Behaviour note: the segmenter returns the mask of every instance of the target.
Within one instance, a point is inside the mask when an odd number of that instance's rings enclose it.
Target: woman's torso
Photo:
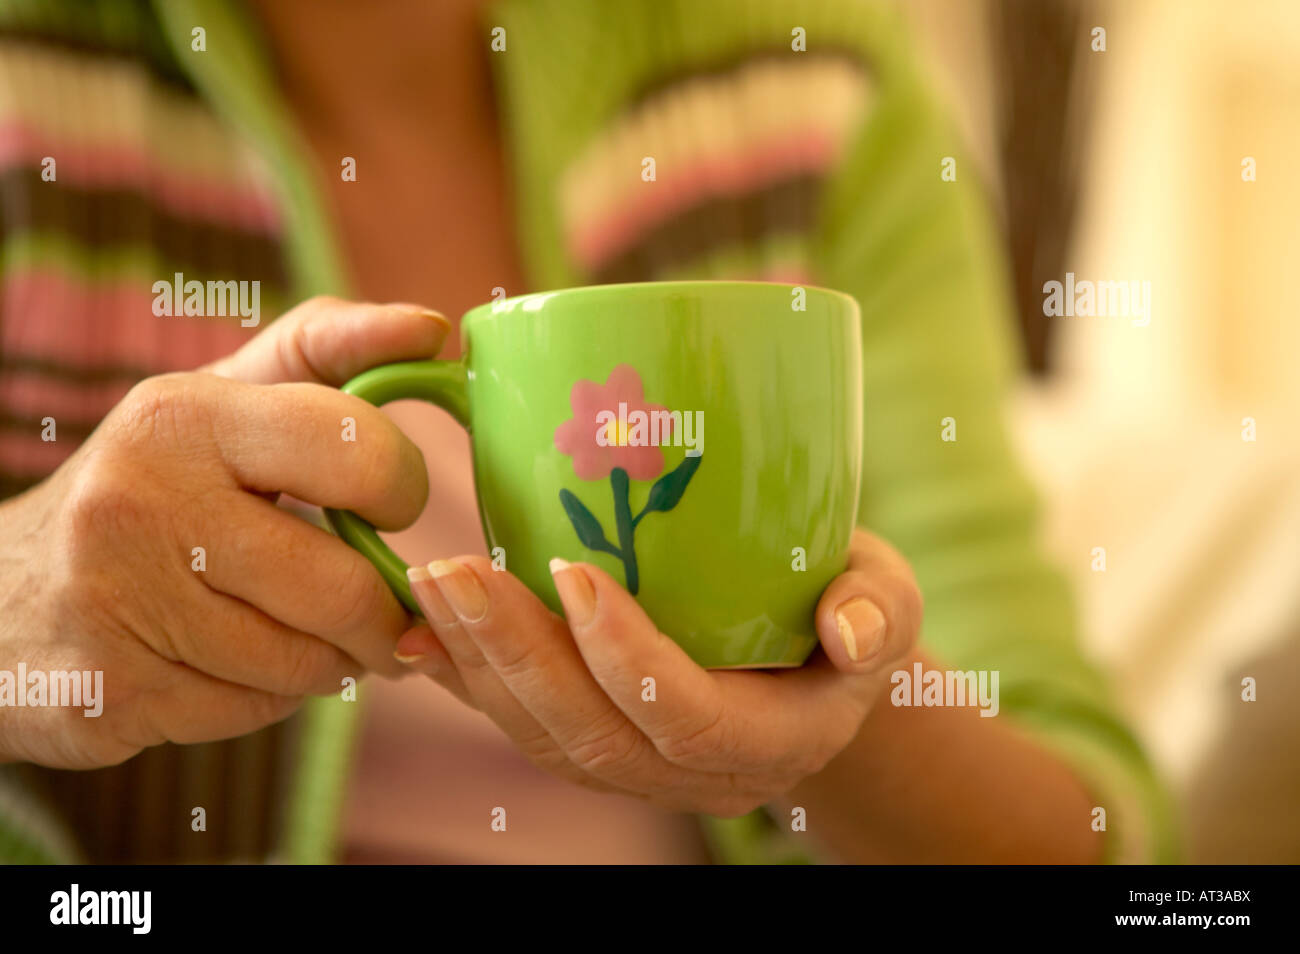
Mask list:
[[[370,4],[362,17],[352,5],[312,3],[310,17],[298,2],[259,4],[288,100],[304,130],[335,216],[358,296],[378,300],[409,300],[440,309],[454,319],[501,288],[511,295],[527,290],[515,239],[505,163],[491,87],[487,45],[481,42],[474,4]],[[692,862],[704,857],[697,826],[690,816],[671,815],[634,799],[603,796],[548,776],[531,766],[488,719],[421,677],[394,682],[371,680],[364,684],[366,706],[344,828],[344,857],[351,861],[590,862]],[[487,551],[475,504],[468,439],[457,423],[426,406],[405,402],[389,410],[424,452],[430,476],[430,501],[418,524],[395,537],[394,546],[412,561]],[[507,833],[491,831],[491,812],[498,806],[507,808]],[[356,158],[356,181],[345,181],[340,174],[342,156]],[[460,344],[452,338],[444,353],[457,353]]]

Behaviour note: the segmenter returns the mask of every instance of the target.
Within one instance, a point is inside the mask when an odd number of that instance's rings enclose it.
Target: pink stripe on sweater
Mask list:
[[[125,366],[156,372],[191,369],[234,351],[255,334],[258,328],[242,328],[236,318],[158,317],[152,313],[153,296],[150,280],[94,285],[46,269],[14,272],[4,277],[0,292],[4,321],[0,323],[0,354],[54,361],[83,368]]]
[[[0,469],[16,474],[48,474],[54,470],[76,450],[79,441],[69,439],[50,442],[42,441],[38,432],[29,434],[9,431],[0,433]]]
[[[633,191],[629,203],[589,222],[569,223],[570,252],[583,268],[593,270],[631,247],[646,232],[711,197],[743,194],[761,189],[800,174],[824,172],[835,160],[840,142],[837,132],[820,129],[793,130],[767,143],[756,144],[742,152],[702,157],[693,165],[677,169],[657,168],[657,180]]]
[[[174,214],[256,233],[276,234],[281,228],[280,212],[269,192],[250,183],[243,185],[213,180],[204,181],[169,168],[143,150],[124,143],[110,143],[69,145],[18,122],[0,123],[0,171],[23,167],[40,168],[45,157],[55,157],[57,180],[85,188],[123,188],[136,190],[152,198],[158,205]]]

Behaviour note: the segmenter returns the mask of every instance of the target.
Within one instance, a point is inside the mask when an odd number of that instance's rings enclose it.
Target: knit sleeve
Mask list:
[[[1015,355],[1000,239],[989,219],[972,168],[960,158],[954,135],[918,85],[897,77],[880,97],[826,188],[816,258],[826,283],[853,294],[862,305],[865,406],[861,523],[891,541],[912,563],[927,603],[922,642],[947,668],[999,672],[1000,715],[1031,735],[1072,766],[1106,816],[1108,861],[1170,861],[1176,853],[1171,807],[1153,769],[1110,697],[1106,681],[1081,653],[1072,598],[1061,573],[1048,562],[1038,540],[1038,501],[1013,453],[1003,415]],[[941,176],[944,157],[955,157],[956,178]]]

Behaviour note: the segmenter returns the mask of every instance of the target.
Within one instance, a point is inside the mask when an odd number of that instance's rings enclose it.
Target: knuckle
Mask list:
[[[816,737],[785,748],[779,752],[774,752],[762,767],[763,776],[770,781],[776,779],[800,780],[819,774],[850,740],[851,736],[846,737],[833,727],[820,729]]]
[[[427,466],[422,452],[412,441],[398,430],[396,434],[399,459],[398,468],[395,472],[398,479],[397,492],[397,499],[406,506],[408,519],[413,521],[424,508],[428,500],[429,491]]]
[[[310,377],[310,366],[305,357],[301,343],[305,321],[283,325],[281,332],[273,338],[273,342],[276,362],[282,375],[289,380],[296,380]]]
[[[548,735],[543,733],[527,739],[516,740],[515,744],[521,753],[533,764],[540,769],[550,774],[575,781],[579,781],[584,776],[569,758],[559,749]]]
[[[273,693],[253,691],[247,694],[247,702],[252,720],[258,726],[268,726],[281,721],[293,714],[303,702],[300,694],[282,695]]]
[[[214,658],[226,644],[213,638],[211,624],[202,624],[191,618],[159,619],[152,625],[143,625],[132,627],[132,631],[138,640],[154,654],[171,663],[177,663],[203,671],[214,665]],[[235,628],[236,632],[242,637],[242,628]],[[225,623],[227,618],[223,616],[220,622]]]
[[[342,578],[333,591],[336,595],[337,602],[331,614],[337,627],[344,632],[373,627],[376,620],[382,617],[387,604],[387,588],[373,567],[363,559],[350,559]]]
[[[467,683],[471,683],[476,687],[480,687],[497,679],[497,671],[481,652],[474,648],[468,648],[467,650],[454,656],[455,663]],[[450,624],[454,626],[459,624]]]
[[[160,696],[149,693],[132,705],[115,708],[104,730],[111,740],[110,747],[119,752],[138,751],[169,741],[169,734],[166,729],[166,720],[158,714]]]
[[[314,344],[315,334],[325,326],[343,303],[327,296],[318,296],[305,303],[303,310],[294,316],[293,320],[280,324],[280,332],[274,339],[275,350],[280,366],[289,379],[307,381],[327,379],[326,369],[317,363],[318,350]]]
[[[863,594],[872,592],[875,587],[876,580],[864,570],[848,570],[841,576],[844,586],[853,592]]]
[[[828,762],[832,754],[824,739],[819,739],[790,747],[778,752],[773,752],[762,768],[768,777],[782,776],[801,779],[818,773]]]
[[[118,425],[120,433],[132,442],[144,442],[170,438],[185,433],[191,419],[192,410],[196,403],[192,384],[198,376],[179,372],[154,376],[143,380],[133,386],[119,405]]]
[[[789,764],[789,771],[800,778],[805,778],[819,773],[851,743],[859,731],[864,713],[855,703],[845,701],[840,708],[844,711],[832,710],[825,721],[825,727],[813,744],[800,747]]]
[[[843,747],[836,739],[797,750],[789,761],[787,769],[791,775],[801,779],[809,777],[820,773]],[[843,744],[848,744],[846,739]]]
[[[335,676],[337,668],[333,654],[324,645],[316,645],[308,639],[296,640],[288,651],[280,690],[283,695],[293,696],[331,692],[337,683]]]
[[[357,493],[362,499],[358,506],[373,507],[387,503],[402,483],[403,477],[411,462],[407,450],[402,446],[403,440],[394,427],[388,425],[385,419],[381,421],[374,409],[366,408],[366,414],[376,414],[373,425],[365,428],[366,435],[363,441],[357,443],[365,445],[365,452],[361,457],[360,471],[357,475]]]
[[[703,724],[682,735],[669,734],[667,738],[657,743],[657,747],[662,755],[671,762],[687,767],[716,762],[718,758],[732,751],[731,729],[723,706],[719,705],[717,712]]]
[[[544,670],[544,657],[552,651],[544,641],[522,640],[512,643],[515,647],[495,660],[493,668],[507,684],[516,685],[534,681],[537,674]]]
[[[184,627],[161,626],[154,628],[147,628],[140,635],[141,641],[155,654],[170,662],[191,665],[196,664],[200,656],[195,647],[203,645],[201,640],[196,640],[194,635]]]
[[[592,772],[627,766],[634,759],[638,751],[637,736],[620,717],[609,719],[605,724],[571,746],[567,753],[570,760],[581,769]]]
[[[801,745],[775,755],[765,766],[769,772],[801,778],[816,774],[824,765],[822,747],[820,742],[809,745]]]
[[[271,325],[271,329],[279,329],[280,335],[295,335],[300,325],[314,319],[327,316],[349,303],[334,296],[326,294],[318,294],[301,301]]]
[[[91,462],[81,470],[72,484],[63,506],[76,551],[87,541],[110,536],[115,537],[148,521],[146,503],[138,492],[138,484],[127,464],[101,458]]]
[[[531,759],[538,761],[539,765],[543,761],[548,763],[562,761],[567,761],[567,757],[560,751],[549,734],[538,726],[534,731],[527,734],[516,735],[514,742],[520,752]]]

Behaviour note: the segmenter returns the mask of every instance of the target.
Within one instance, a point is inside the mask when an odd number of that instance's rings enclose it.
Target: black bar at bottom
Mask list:
[[[956,867],[791,867],[787,868],[389,867],[135,867],[0,868],[0,922],[6,944],[23,938],[124,941],[280,941],[336,943],[352,938],[372,943],[390,937],[493,944],[512,934],[533,939],[611,941],[692,936],[703,926],[728,942],[756,933],[764,940],[805,933],[810,944],[832,929],[869,938],[878,928],[931,942],[942,938],[1048,940],[1100,934],[1186,937],[1196,934],[1228,941],[1260,928],[1281,928],[1290,922],[1296,889],[1295,867],[1068,868]]]

